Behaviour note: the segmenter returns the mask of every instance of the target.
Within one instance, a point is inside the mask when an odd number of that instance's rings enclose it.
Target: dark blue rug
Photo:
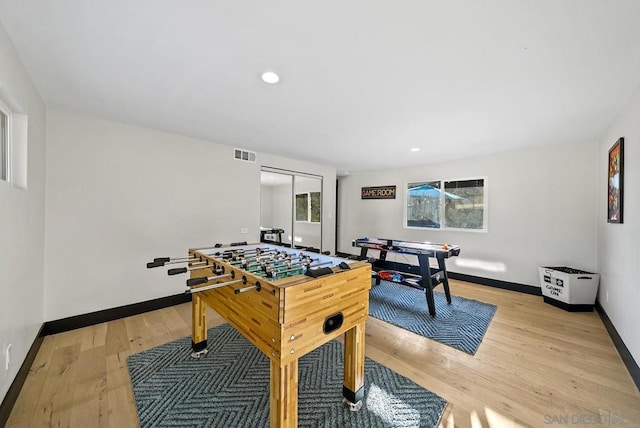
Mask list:
[[[451,295],[452,305],[447,304],[445,294],[434,290],[434,296],[436,311],[435,317],[431,317],[428,312],[425,292],[415,288],[386,281],[381,281],[380,285],[373,285],[370,294],[370,304],[369,315],[410,331],[437,341],[470,354],[475,354],[489,326],[497,308],[495,305]]]
[[[260,351],[227,324],[208,330],[209,353],[202,359],[191,359],[191,337],[186,337],[128,357],[128,364],[139,421],[142,427],[269,427],[269,361]],[[336,341],[331,341],[301,358],[299,362],[299,427],[436,427],[446,404],[445,400],[408,379],[367,358],[365,362],[365,392],[364,405],[360,411],[352,412],[342,407],[343,357],[343,345]]]

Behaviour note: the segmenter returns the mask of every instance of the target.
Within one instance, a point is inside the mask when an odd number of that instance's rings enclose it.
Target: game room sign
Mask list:
[[[396,199],[396,186],[394,185],[392,186],[387,186],[365,187],[361,187],[361,199]]]

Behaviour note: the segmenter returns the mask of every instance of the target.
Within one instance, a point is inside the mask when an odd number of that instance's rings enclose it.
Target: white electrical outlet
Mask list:
[[[609,297],[609,293],[607,289],[605,292],[605,300],[608,304]]]
[[[241,228],[240,233],[243,234],[248,234],[249,232],[248,228]]]
[[[9,370],[10,362],[10,352],[12,345],[13,344],[8,344],[6,348],[5,359],[5,371],[7,371]]]

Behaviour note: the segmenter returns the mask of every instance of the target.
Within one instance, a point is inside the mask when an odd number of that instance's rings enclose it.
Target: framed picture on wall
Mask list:
[[[624,165],[623,161],[624,157],[624,138],[620,137],[609,151],[608,158],[608,183],[607,214],[609,223],[623,223],[623,175]]]

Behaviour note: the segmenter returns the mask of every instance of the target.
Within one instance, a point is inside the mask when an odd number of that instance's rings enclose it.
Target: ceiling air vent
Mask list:
[[[256,161],[256,153],[238,148],[234,149],[234,159],[238,160],[251,162],[255,163]]]

